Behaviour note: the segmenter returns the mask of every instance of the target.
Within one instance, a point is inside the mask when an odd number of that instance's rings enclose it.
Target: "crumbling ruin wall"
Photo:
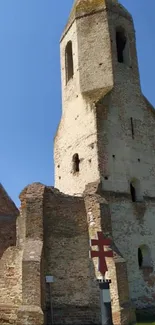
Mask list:
[[[16,246],[16,219],[19,214],[18,210],[4,189],[2,185],[0,185],[0,323],[13,324],[16,322],[16,314],[17,308],[21,301],[21,277],[22,275],[21,270],[21,266],[22,252]]]
[[[143,202],[131,202],[130,196],[126,197],[117,197],[111,195],[111,200],[110,204],[112,216],[112,221],[114,240],[120,250],[126,261],[127,265],[129,286],[131,299],[138,310],[142,310],[145,309],[152,314],[155,310],[155,304],[154,300],[155,296],[155,254],[154,250],[155,244],[155,235],[154,237],[155,229],[154,219],[155,211],[155,201],[145,197]],[[142,256],[142,264],[139,264],[138,253],[139,248],[141,250]]]
[[[22,213],[24,225],[21,221],[19,224],[19,235],[21,230],[21,237],[19,240],[19,244],[23,248],[22,269],[22,299],[21,304],[18,309],[17,316],[17,325],[27,325],[25,324],[33,325],[43,325],[44,321],[43,306],[43,300],[42,298],[44,289],[42,280],[44,280],[43,275],[43,208],[44,192],[45,186],[39,183],[34,183],[34,184],[27,186],[23,191],[20,196]]]
[[[94,267],[90,258],[89,260],[89,237],[87,219],[87,215],[83,198],[64,195],[57,190],[49,187],[50,188],[46,188],[44,207],[44,252],[46,264],[46,275],[54,275],[55,281],[52,285],[52,295],[54,324],[61,324],[65,322],[65,324],[88,324],[92,323],[96,324],[100,323],[100,311],[99,292],[98,287],[94,281],[95,277]],[[49,307],[50,300],[49,293],[49,285],[46,283],[47,295],[47,310]]]

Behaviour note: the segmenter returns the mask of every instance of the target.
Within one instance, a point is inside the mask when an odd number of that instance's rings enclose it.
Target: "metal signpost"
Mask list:
[[[49,283],[49,287],[50,297],[50,304],[51,318],[51,325],[55,324],[54,323],[53,316],[53,311],[52,296],[52,284],[54,281],[54,277],[52,276],[46,276],[46,283]]]
[[[101,274],[102,278],[103,279],[98,280],[100,291],[101,311],[102,321],[102,325],[113,325],[112,318],[111,302],[110,293],[110,288],[109,286],[111,282],[111,280],[105,280],[105,274],[108,270],[106,263],[105,257],[113,257],[113,253],[112,250],[106,251],[104,251],[104,246],[110,246],[111,244],[111,240],[109,239],[104,238],[103,233],[101,232],[97,232],[98,239],[92,239],[91,242],[91,246],[98,246],[98,251],[92,251],[90,252],[91,258],[98,257],[99,261],[99,268],[98,268]]]

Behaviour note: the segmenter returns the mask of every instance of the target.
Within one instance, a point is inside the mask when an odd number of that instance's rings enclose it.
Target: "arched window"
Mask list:
[[[79,172],[80,168],[79,170],[80,161],[79,156],[77,153],[73,155],[73,160],[72,158],[73,164],[73,173],[75,173]]]
[[[130,190],[132,201],[133,202],[141,202],[143,199],[143,197],[141,193],[140,186],[140,181],[137,179],[133,179],[130,183]]]
[[[151,253],[149,247],[147,245],[143,245],[139,247],[138,250],[138,262],[140,270],[142,268],[149,268],[151,267],[152,269],[153,265],[151,255]]]
[[[69,41],[66,46],[65,53],[65,60],[66,76],[66,83],[72,78],[73,78],[74,71],[73,64],[73,56],[72,47],[72,43],[73,42]]]
[[[129,62],[129,51],[127,38],[125,32],[125,31],[122,27],[118,27],[116,30],[116,40],[117,52],[117,56],[118,62],[128,64]]]

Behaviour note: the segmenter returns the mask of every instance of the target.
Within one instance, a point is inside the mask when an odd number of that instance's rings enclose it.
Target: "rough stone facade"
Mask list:
[[[130,296],[136,308],[141,309],[153,309],[155,289],[154,274],[153,266],[155,262],[154,251],[154,183],[153,178],[155,174],[154,165],[154,134],[155,120],[154,109],[142,93],[140,83],[136,46],[134,24],[131,16],[124,7],[116,1],[87,0],[83,1],[77,0],[74,5],[61,40],[62,101],[63,105],[62,116],[55,139],[55,184],[60,190],[71,195],[83,195],[86,185],[99,179],[102,185],[102,190],[108,202],[111,216],[113,240],[125,260],[128,274]],[[66,83],[66,45],[70,40],[72,44],[74,73],[72,78]],[[124,52],[124,62],[118,62],[118,53],[116,31],[122,28],[125,32],[126,44]],[[74,173],[72,156],[76,153],[79,157],[79,172]],[[141,253],[148,256],[147,265],[139,265],[138,252],[141,248]],[[132,203],[131,190],[131,184],[134,185],[136,199]],[[148,248],[148,252],[143,252],[144,245]],[[143,256],[144,261],[147,256]]]
[[[2,289],[0,297],[2,303],[0,313],[0,321],[6,324],[16,324],[21,325],[32,324],[51,324],[51,297],[50,286],[45,280],[47,275],[53,275],[56,281],[51,285],[52,293],[53,315],[54,324],[101,324],[100,298],[99,287],[96,281],[99,275],[98,268],[98,259],[92,261],[89,257],[89,253],[90,247],[89,242],[90,238],[95,237],[97,231],[102,231],[105,235],[112,239],[113,244],[114,258],[107,258],[107,262],[109,270],[107,276],[113,279],[111,290],[111,295],[113,302],[113,316],[114,324],[123,324],[132,323],[135,318],[129,295],[127,276],[126,264],[124,259],[113,242],[110,211],[108,203],[103,196],[101,184],[97,182],[88,185],[84,193],[83,197],[77,197],[66,195],[51,187],[47,187],[39,183],[37,183],[27,186],[20,195],[21,203],[21,212],[17,219],[17,242],[15,246],[6,250],[0,262],[0,266],[5,275],[4,280],[2,276],[0,284]],[[90,213],[93,217],[93,225],[90,219]],[[3,260],[7,262],[7,266],[4,265]],[[117,278],[121,272],[121,279]]]
[[[126,325],[135,323],[135,309],[155,314],[155,250],[155,224],[154,220],[155,208],[154,183],[155,167],[154,168],[155,144],[154,134],[155,122],[154,109],[141,92],[133,19],[126,9],[115,0],[76,0],[61,40],[62,109],[62,117],[55,138],[55,182],[56,188],[37,183],[27,186],[20,195],[21,205],[20,214],[1,187],[0,188],[0,221],[1,225],[0,254],[0,324],[29,325],[51,325],[52,318],[55,325],[64,324],[80,325],[101,324],[101,315],[99,286],[96,280],[101,276],[98,270],[98,258],[89,259],[90,239],[96,238],[97,231],[102,231],[105,237],[111,239],[111,247],[105,247],[113,251],[113,257],[106,257],[107,268],[106,279],[112,279],[110,287],[113,321],[114,325]],[[54,282],[50,285],[47,281],[47,276],[54,276]],[[53,313],[51,317],[51,302]]]
[[[10,321],[14,322],[16,318],[16,307],[20,300],[21,295],[20,278],[20,258],[18,254],[18,249],[16,246],[16,219],[19,213],[19,212],[15,205],[10,198],[1,184],[0,185],[0,324],[6,323]]]

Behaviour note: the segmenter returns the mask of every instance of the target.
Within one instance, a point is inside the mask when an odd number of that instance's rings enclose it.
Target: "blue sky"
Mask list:
[[[62,0],[58,1],[48,0],[0,0],[0,114],[0,181],[18,206],[19,206],[18,196],[21,190],[28,184],[37,181],[50,185],[54,185],[53,148],[53,139],[61,114],[61,92],[60,73],[59,40],[73,2],[73,0]],[[154,58],[155,54],[155,25],[154,21],[155,5],[155,0],[122,0],[121,2],[132,14],[134,19],[137,36],[137,46],[142,88],[144,93],[155,107],[155,92],[154,88],[155,64]]]

